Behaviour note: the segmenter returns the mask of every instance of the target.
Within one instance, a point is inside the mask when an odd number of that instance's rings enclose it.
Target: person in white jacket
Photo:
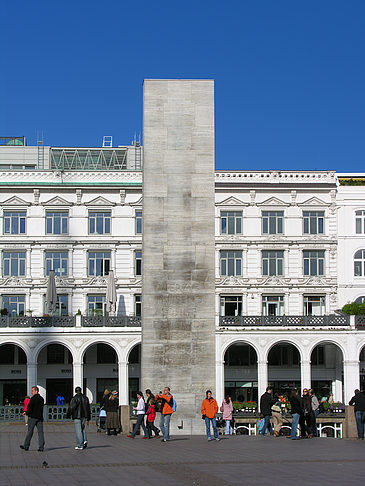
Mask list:
[[[137,391],[137,401],[138,399],[137,407],[134,407],[134,410],[136,410],[137,416],[137,421],[131,434],[127,435],[128,438],[130,438],[134,439],[141,425],[144,433],[144,435],[143,439],[148,439],[149,435],[144,422],[145,408],[145,403],[144,399],[143,394],[140,390],[138,393]]]

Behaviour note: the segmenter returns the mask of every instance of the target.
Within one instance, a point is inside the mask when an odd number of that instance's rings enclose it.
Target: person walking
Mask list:
[[[229,395],[226,395],[225,399],[224,399],[220,408],[220,410],[222,413],[222,417],[226,422],[226,426],[225,435],[232,435],[232,427],[231,425],[233,417],[233,406],[232,401]]]
[[[114,391],[110,393],[109,398],[105,400],[104,409],[106,412],[106,420],[105,424],[106,432],[108,436],[112,435],[116,435],[120,429],[120,424],[118,414],[119,403],[118,398],[118,391]]]
[[[163,435],[162,442],[166,442],[170,440],[170,425],[171,417],[174,412],[174,400],[169,387],[165,387],[163,393],[160,392],[158,398],[161,404],[161,409],[160,428]]]
[[[87,446],[87,436],[86,432],[85,425],[89,423],[91,417],[91,413],[89,400],[86,395],[82,394],[82,390],[81,387],[76,387],[74,396],[71,400],[67,413],[67,417],[73,419],[74,423],[75,435],[76,443],[75,450],[84,450]]]
[[[273,421],[274,436],[279,437],[281,428],[283,423],[283,418],[282,416],[281,403],[279,398],[276,394],[276,400],[274,404],[272,405],[271,409]]]
[[[309,389],[309,394],[311,398],[312,414],[311,420],[312,432],[313,437],[317,437],[319,436],[316,419],[319,413],[319,402],[313,390],[314,389]]]
[[[27,395],[24,400],[23,407],[23,411],[22,415],[24,416],[25,420],[25,426],[29,425],[28,424],[28,417],[26,413],[28,405],[30,400],[30,396],[28,395]]]
[[[354,390],[354,395],[349,402],[350,406],[354,405],[354,408],[357,428],[358,436],[359,441],[364,439],[364,431],[365,409],[365,394],[361,393],[359,389]]]
[[[272,429],[270,421],[271,413],[271,408],[273,404],[274,406],[275,401],[272,396],[272,387],[268,386],[265,393],[261,396],[260,401],[260,411],[264,416],[265,422],[263,431],[263,435],[267,436],[267,430],[269,431],[270,435],[274,435],[274,433]]]
[[[152,437],[152,430],[155,434],[155,437],[158,438],[160,433],[160,430],[154,425],[154,421],[156,417],[155,402],[153,395],[152,398],[148,401],[148,406],[146,414],[147,418],[146,423],[148,434],[149,439],[153,438]]]
[[[308,389],[303,389],[302,404],[302,409],[303,413],[300,419],[301,435],[302,438],[312,438],[312,408],[311,401],[312,403],[311,397],[309,394]]]
[[[37,386],[33,386],[31,392],[32,397],[31,397],[27,406],[26,414],[28,417],[28,430],[23,445],[20,445],[20,448],[26,451],[30,450],[29,449],[35,426],[38,432],[38,451],[40,452],[44,451],[44,447],[45,443],[43,429],[43,418],[44,400],[39,393],[39,389]]]
[[[154,415],[155,415],[152,422],[152,430],[154,430],[156,438],[157,437],[158,437],[160,433],[160,431],[154,424],[155,419],[156,421],[157,407],[157,403],[154,395],[150,389],[146,389],[145,394],[146,392],[146,426],[149,433],[151,435],[149,428],[149,407],[152,401],[154,408]]]
[[[137,391],[137,407],[134,407],[134,410],[136,410],[137,416],[137,421],[135,425],[132,433],[127,435],[128,438],[130,438],[134,439],[140,427],[142,427],[144,434],[144,435],[143,439],[147,439],[149,438],[149,434],[147,430],[144,422],[145,410],[145,403],[144,399],[143,394],[140,390],[138,393]]]
[[[297,437],[297,430],[300,418],[302,414],[302,412],[301,401],[299,400],[298,391],[297,389],[293,389],[291,393],[290,399],[289,399],[291,407],[292,422],[291,427],[291,434],[290,438],[293,440],[299,440],[300,438],[301,437]]]
[[[216,400],[212,396],[211,390],[206,390],[206,397],[203,401],[201,407],[202,418],[205,420],[207,438],[209,442],[212,440],[211,435],[211,429],[210,425],[212,424],[213,431],[215,440],[219,441],[218,433],[216,425],[216,415],[218,411],[218,406]]]

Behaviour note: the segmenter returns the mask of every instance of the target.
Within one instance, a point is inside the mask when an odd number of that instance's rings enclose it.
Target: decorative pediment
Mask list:
[[[107,285],[107,281],[106,277],[102,276],[96,276],[98,277],[93,277],[86,279],[83,280],[83,285],[88,286],[96,286],[98,287]]]
[[[138,200],[130,203],[129,202],[130,206],[142,206],[143,200],[142,195]]]
[[[71,206],[72,204],[71,202],[66,200],[59,196],[57,196],[47,201],[42,203],[45,206]]]
[[[115,203],[101,196],[99,196],[94,199],[85,203],[86,206],[114,206],[115,204]]]
[[[298,206],[329,206],[329,204],[320,199],[316,197],[313,197],[301,203],[298,203]]]
[[[1,203],[2,206],[29,206],[31,203],[24,200],[17,196],[14,196]]]
[[[286,202],[279,199],[275,197],[272,197],[260,203],[257,203],[257,206],[280,206],[284,207],[285,206],[289,206],[289,203]]]
[[[220,202],[216,203],[216,206],[247,206],[248,204],[232,196]]]

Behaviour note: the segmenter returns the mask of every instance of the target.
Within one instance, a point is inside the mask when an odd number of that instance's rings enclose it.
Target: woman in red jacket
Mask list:
[[[147,422],[146,422],[149,439],[153,438],[152,437],[152,431],[154,431],[155,435],[155,437],[159,437],[159,434],[160,430],[154,425],[154,421],[156,417],[155,401],[152,397],[149,402],[149,405],[146,413],[147,417]]]

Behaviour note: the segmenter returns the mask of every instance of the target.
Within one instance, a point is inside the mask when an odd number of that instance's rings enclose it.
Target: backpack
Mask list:
[[[174,398],[173,399],[173,403],[171,409],[172,407],[173,412],[176,412],[177,408],[177,404]]]

